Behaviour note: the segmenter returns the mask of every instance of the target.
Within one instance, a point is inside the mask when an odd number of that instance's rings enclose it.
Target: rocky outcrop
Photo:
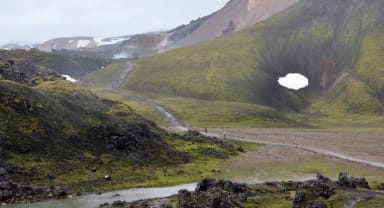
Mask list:
[[[125,201],[117,200],[118,201],[114,201],[112,204],[112,207],[124,206],[123,205],[127,203]]]
[[[318,174],[316,180],[314,180],[302,183],[299,183],[296,189],[296,192],[293,203],[293,208],[322,208],[327,206],[320,200],[325,200],[332,196],[335,192],[337,184],[333,182],[328,178],[321,174]]]
[[[246,185],[231,182],[231,181],[208,179],[204,179],[196,187],[195,191],[191,192],[187,190],[180,190],[177,196],[178,202],[177,208],[207,207],[217,208],[224,207],[241,207],[240,202],[246,200],[248,195],[249,190]]]
[[[274,187],[278,189],[282,192],[286,192],[288,190],[282,183],[274,181],[275,182],[266,182],[266,186],[267,185]]]
[[[204,148],[202,151],[202,153],[213,158],[226,158],[227,156],[225,154],[221,153],[216,150],[212,148]]]
[[[350,176],[345,172],[341,172],[339,175],[338,179],[338,183],[340,186],[354,188],[361,187],[370,189],[368,188],[370,188],[368,184],[368,183],[365,178],[357,178]]]
[[[327,206],[326,201],[332,196],[336,193],[336,190],[341,189],[345,190],[352,189],[352,190],[358,187],[365,188],[369,189],[368,183],[366,182],[365,178],[357,178],[350,176],[345,172],[341,172],[339,175],[338,181],[332,181],[325,176],[321,174],[317,174],[316,180],[306,181],[308,182],[299,183],[296,189],[296,192],[292,208],[326,208]]]
[[[153,147],[159,140],[160,136],[152,131],[151,132],[151,128],[155,128],[145,123],[138,123],[134,125],[119,128],[116,124],[105,125],[101,125],[96,128],[90,130],[89,134],[92,135],[101,140],[104,140],[106,149],[111,150],[123,152],[134,152],[141,151],[149,147]]]
[[[216,148],[201,148],[199,151],[204,154],[210,157],[215,158],[219,158],[221,159],[228,158],[229,155],[234,155],[239,153],[241,149],[243,151],[245,150],[241,147],[240,149],[235,147],[231,144],[222,139],[215,137],[206,136],[197,131],[193,130],[190,130],[181,136],[175,135],[176,136],[185,141],[192,142],[205,143],[217,145],[225,149],[225,151],[219,150]]]
[[[158,199],[149,199],[126,203],[123,207],[141,208],[144,207],[172,207],[170,204],[177,198],[178,201],[177,208],[213,208],[218,207],[222,208],[249,207],[280,207],[282,200],[286,200],[292,202],[292,208],[317,208],[340,207],[340,203],[344,202],[345,206],[351,203],[356,203],[356,199],[361,200],[377,198],[384,195],[382,192],[367,190],[359,190],[339,185],[337,181],[333,181],[321,174],[317,174],[316,179],[299,183],[290,181],[286,182],[269,182],[265,184],[244,185],[225,180],[205,179],[198,183],[194,191],[180,190],[176,196]],[[296,191],[294,198],[288,193]],[[276,205],[272,202],[276,200]],[[267,201],[273,201],[269,204]]]
[[[197,131],[193,130],[189,130],[187,133],[182,136],[181,135],[181,139],[185,141],[189,141],[203,143],[210,143],[218,145],[222,147],[231,152],[235,152],[235,147],[227,142],[223,140],[216,137],[214,137],[206,136]],[[242,147],[241,146],[241,150],[244,151]]]
[[[18,49],[19,50],[12,50],[8,51],[0,49],[0,68],[6,71],[1,73],[4,79],[16,81],[20,83],[21,81],[25,80],[29,83],[33,81],[37,83],[44,81],[49,81],[65,79],[58,74],[68,75],[75,79],[79,79],[86,74],[101,69],[99,68],[106,65],[111,62],[103,58],[96,58],[95,56],[89,57],[73,56],[69,56],[56,53],[48,53],[33,49],[27,51]],[[14,62],[12,73],[11,73],[9,61],[13,60]]]
[[[62,76],[55,72],[48,70],[43,72],[36,69],[36,67],[23,63],[16,63],[12,60],[8,60],[7,62],[1,62],[1,58],[0,61],[0,80],[8,80],[16,82],[20,84],[30,85],[33,86],[38,84],[39,80],[48,81],[61,80],[65,79]]]
[[[10,179],[9,173],[13,173],[23,171],[15,165],[5,164],[0,164],[0,202],[7,203],[12,203],[30,201],[35,201],[41,199],[52,198],[57,198],[59,199],[67,197],[67,192],[66,188],[60,186],[44,187],[35,186],[29,185],[24,185],[18,184]]]
[[[213,188],[217,188],[222,189],[231,193],[237,194],[239,199],[244,200],[247,198],[248,191],[249,191],[246,185],[244,184],[234,183],[230,181],[226,180],[221,180],[209,179],[205,179],[198,183],[196,187],[195,192],[199,192],[206,191]]]

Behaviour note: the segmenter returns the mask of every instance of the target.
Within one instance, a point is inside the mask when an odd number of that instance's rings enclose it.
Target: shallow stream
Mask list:
[[[107,202],[111,204],[113,202],[119,200],[125,201],[129,202],[142,199],[154,198],[165,197],[177,194],[180,189],[186,189],[191,191],[195,189],[197,183],[191,183],[174,186],[165,187],[147,188],[135,188],[117,191],[106,192],[99,195],[94,193],[80,196],[76,197],[68,198],[61,200],[51,200],[33,203],[23,204],[19,204],[4,206],[2,207],[9,208],[96,208],[103,204]]]

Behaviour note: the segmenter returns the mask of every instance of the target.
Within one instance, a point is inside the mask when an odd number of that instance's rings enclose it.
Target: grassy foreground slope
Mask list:
[[[238,154],[235,146],[215,140],[204,138],[197,134],[187,134],[186,136],[172,135],[160,129],[152,122],[135,113],[131,107],[122,102],[100,98],[88,90],[77,84],[66,81],[58,74],[49,69],[45,69],[33,66],[20,68],[17,62],[14,66],[15,70],[11,71],[7,63],[0,62],[0,165],[2,180],[10,178],[20,184],[28,184],[49,186],[54,185],[64,185],[71,191],[86,190],[117,189],[136,186],[154,186],[186,182],[198,180],[202,177],[211,176],[223,160]],[[102,179],[106,173],[112,175],[113,180],[109,182]],[[210,155],[211,150],[216,152],[220,157]],[[5,202],[12,195],[0,199]],[[18,71],[24,68],[28,71]]]
[[[96,94],[101,97],[107,98],[108,99],[122,102],[132,107],[135,112],[145,117],[146,119],[154,121],[158,126],[165,126],[165,118],[151,106],[134,100],[130,99],[126,96],[112,92],[106,88],[110,87],[110,84],[119,79],[126,69],[128,64],[124,63],[114,63],[105,67],[104,69],[95,71],[86,75],[81,81],[82,85],[87,87],[91,89]]]
[[[382,59],[384,25],[383,2],[378,0],[361,1],[351,0],[337,0],[333,1],[317,0],[309,0],[300,2],[282,13],[263,22],[232,35],[174,51],[135,61],[135,68],[124,84],[124,88],[140,92],[147,92],[210,100],[245,102],[271,107],[280,110],[303,111],[317,117],[334,117],[338,118],[348,115],[366,115],[379,118],[383,112],[383,79],[384,75]],[[293,72],[300,73],[308,77],[310,81],[309,87],[298,92],[291,91],[278,85],[277,78]]]

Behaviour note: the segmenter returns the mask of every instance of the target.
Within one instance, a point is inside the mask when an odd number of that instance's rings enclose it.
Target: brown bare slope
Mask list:
[[[272,16],[294,4],[300,0],[231,0],[225,7],[211,15],[202,22],[198,28],[181,40],[171,45],[170,48],[178,48],[213,39],[217,37],[241,30],[251,25],[264,20]]]

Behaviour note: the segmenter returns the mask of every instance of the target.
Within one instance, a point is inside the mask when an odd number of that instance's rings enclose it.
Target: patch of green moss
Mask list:
[[[384,197],[370,197],[365,199],[363,199],[362,201],[356,202],[358,203],[354,206],[357,208],[379,208],[383,207],[384,201]]]
[[[199,181],[203,178],[212,177],[220,173],[220,164],[227,162],[224,159],[214,158],[204,154],[200,149],[207,148],[215,149],[220,152],[228,154],[229,158],[236,157],[236,154],[229,153],[223,148],[210,143],[185,142],[181,140],[169,137],[166,141],[170,147],[188,154],[192,156],[187,163],[164,166],[159,166],[147,164],[139,165],[134,163],[130,160],[122,157],[117,157],[107,153],[100,155],[101,163],[92,163],[92,161],[97,155],[92,152],[83,151],[79,154],[74,154],[61,160],[51,158],[47,158],[42,155],[30,154],[25,155],[17,154],[13,154],[8,161],[18,165],[27,171],[28,177],[24,174],[14,176],[14,180],[20,182],[46,186],[55,185],[63,185],[69,188],[71,192],[80,191],[115,190],[136,187],[146,187],[176,185],[183,183]],[[102,178],[107,174],[112,175],[112,181],[106,181]],[[55,179],[49,180],[48,175],[53,175]],[[97,170],[95,172],[91,171],[94,166]],[[242,143],[235,143],[237,144],[246,145]],[[172,160],[177,158],[168,158]]]
[[[285,196],[281,195],[282,196],[268,197],[253,198],[249,198],[241,204],[245,207],[243,208],[262,208],[266,207],[271,208],[291,208],[292,206],[292,201],[288,200],[285,199]]]
[[[73,96],[74,100],[77,96],[92,96],[91,91],[88,90],[84,88],[79,84],[78,83],[74,83],[64,80],[55,80],[57,81],[43,82],[41,83],[34,88],[36,89],[54,94],[57,94],[69,96]]]
[[[357,63],[355,71],[356,71],[358,77],[362,80],[374,91],[376,95],[380,96],[383,101],[384,94],[384,61],[383,57],[384,49],[384,37],[383,33],[384,27],[378,27],[371,33],[364,38],[362,42],[362,46],[360,50],[360,56]]]
[[[214,127],[218,128],[229,127],[238,128],[261,127],[291,127],[306,126],[305,124],[297,122],[289,118],[277,111],[271,108],[265,106],[245,103],[232,102],[216,101],[205,100],[182,97],[171,97],[152,94],[145,94],[145,97],[163,106],[182,121],[184,125],[194,127]]]
[[[312,35],[314,38],[319,40],[323,44],[333,39],[335,35],[335,31],[334,27],[330,24],[324,24],[320,25],[314,25],[312,28]]]
[[[328,199],[326,201],[327,205],[331,208],[337,208],[344,207],[345,203],[346,203],[345,192],[345,191],[340,190],[336,190],[334,194]]]
[[[118,78],[127,67],[127,63],[115,63],[109,65],[102,69],[93,72],[86,75],[82,81],[83,83],[91,88],[99,88],[103,89],[107,87],[109,83],[111,83]]]
[[[330,117],[337,117],[356,114],[359,115],[376,115],[383,111],[383,106],[382,104],[375,95],[375,92],[368,87],[362,82],[356,79],[350,77],[343,82],[339,84],[337,88],[326,97],[319,99],[316,104],[311,107],[314,109],[316,109]]]
[[[248,55],[250,51],[253,51],[251,41],[253,37],[246,33],[242,33],[237,36],[218,41],[210,41],[204,44],[185,48],[185,49],[151,57],[142,61],[135,62],[135,67],[124,86],[129,89],[150,91],[151,92],[161,92],[165,94],[171,94],[183,96],[191,96],[204,99],[233,100],[240,100],[245,101],[253,98],[252,93],[245,91],[237,91],[238,87],[249,87],[253,85],[251,79],[252,66],[255,62],[254,57]],[[226,50],[229,47],[236,47],[239,49],[235,51]],[[165,61],[164,65],[159,63]],[[137,76],[144,78],[137,79]],[[209,60],[205,59],[209,56]],[[215,50],[220,48],[220,51]],[[245,47],[238,47],[240,45]]]
[[[264,180],[266,181],[271,180],[302,180],[301,178],[307,179],[308,177],[313,178],[317,173],[321,173],[331,178],[336,178],[341,171],[345,171],[354,176],[364,176],[369,181],[383,181],[382,170],[372,167],[367,167],[364,165],[356,164],[340,161],[331,161],[324,159],[309,159],[285,161],[280,161],[266,162],[258,160],[251,160],[252,155],[245,155],[232,159],[230,162],[222,164],[220,168],[223,171],[218,175],[223,178],[228,178],[237,179],[241,181],[250,181],[255,178],[257,181]]]
[[[99,96],[107,99],[121,102],[127,104],[132,110],[133,111],[138,114],[149,120],[154,121],[157,125],[161,127],[166,126],[166,122],[164,116],[157,111],[151,106],[147,104],[140,102],[138,102],[129,98],[126,96],[115,93],[112,92],[104,89],[99,89],[91,88],[94,93]]]

